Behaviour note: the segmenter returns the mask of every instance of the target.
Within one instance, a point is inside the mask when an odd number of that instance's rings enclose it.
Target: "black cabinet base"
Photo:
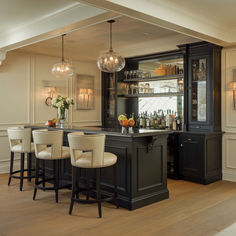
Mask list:
[[[217,181],[222,180],[222,176],[220,173],[219,175],[211,177],[211,178],[204,179],[200,179],[191,177],[186,177],[184,176],[180,178],[183,180],[189,181],[193,182],[206,185]]]
[[[156,203],[158,202],[169,198],[169,193],[168,189],[165,189],[160,191],[151,193],[152,194],[142,195],[142,196],[130,199],[130,198],[120,195],[119,194],[118,199],[119,207],[121,207],[130,210],[134,210],[151,204]],[[110,192],[102,191],[103,198],[104,197],[112,196]],[[93,194],[92,195],[93,197]]]

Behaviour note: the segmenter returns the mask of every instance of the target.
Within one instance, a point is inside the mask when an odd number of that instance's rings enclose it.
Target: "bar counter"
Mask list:
[[[60,129],[64,131],[64,138],[63,142],[65,146],[68,146],[67,134],[71,132],[82,131],[86,134],[93,134],[102,133],[106,135],[105,150],[107,152],[111,152],[117,155],[118,159],[118,186],[119,202],[120,206],[130,210],[132,210],[160,201],[169,197],[169,192],[167,188],[167,138],[171,131],[165,130],[134,129],[134,133],[130,134],[121,134],[121,129],[113,128],[93,127],[66,126],[63,128],[32,125],[27,127],[34,129],[44,129],[55,130]],[[101,185],[103,194],[110,196],[113,191],[112,168],[108,167],[102,170]],[[60,178],[71,181],[71,169],[70,160],[65,160],[61,165],[60,173]],[[90,184],[95,184],[95,176],[93,172],[89,173],[93,181]],[[85,173],[83,171],[79,174],[83,177]],[[46,167],[50,170],[50,166]]]

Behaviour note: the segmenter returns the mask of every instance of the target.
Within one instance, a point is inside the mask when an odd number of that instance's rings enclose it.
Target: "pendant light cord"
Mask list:
[[[112,22],[110,22],[110,51],[112,51]]]
[[[64,62],[64,36],[67,34],[63,34],[62,37],[62,62]]]
[[[108,20],[110,21],[106,21],[110,24],[110,51],[113,51],[112,46],[112,23],[116,22],[114,21],[116,20]]]

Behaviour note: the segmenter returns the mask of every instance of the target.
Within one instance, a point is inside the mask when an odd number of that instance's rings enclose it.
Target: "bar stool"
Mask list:
[[[89,135],[81,135],[70,133],[68,135],[68,139],[70,148],[72,169],[72,186],[71,201],[69,210],[69,214],[73,213],[72,212],[74,201],[84,203],[98,203],[98,209],[99,217],[102,218],[101,203],[103,201],[112,201],[116,204],[117,208],[119,207],[117,199],[117,156],[113,154],[108,152],[104,152],[105,142],[105,134]],[[83,189],[80,189],[79,185],[77,182],[77,168],[94,169],[96,170],[96,200],[89,200],[87,195],[87,199],[85,200],[79,198],[79,192],[83,191]],[[109,198],[101,199],[101,190],[100,186],[101,168],[113,166],[114,193],[113,197]]]
[[[29,128],[17,127],[10,127],[7,129],[9,141],[11,153],[10,168],[9,178],[8,182],[8,186],[10,185],[12,177],[13,178],[21,179],[20,180],[20,191],[22,191],[23,187],[23,180],[27,178],[29,182],[31,182],[31,178],[35,177],[30,173],[35,169],[31,169],[32,153],[33,151],[34,153],[34,145],[31,141],[31,129]],[[13,171],[14,157],[15,152],[16,153],[20,153],[21,155],[21,159],[20,170]],[[24,168],[25,153],[26,155],[27,153],[27,169]],[[27,170],[27,176],[24,176],[24,172],[26,172]],[[15,175],[16,173],[20,173],[20,176]]]
[[[37,192],[37,189],[46,190],[55,190],[55,199],[58,204],[58,190],[64,188],[69,187],[68,185],[64,186],[59,186],[59,166],[60,160],[70,158],[70,152],[69,147],[62,146],[63,140],[63,131],[61,130],[56,131],[40,130],[33,130],[33,137],[35,149],[36,161],[36,168],[35,185],[34,189],[33,200],[35,200]],[[54,178],[45,179],[45,160],[49,160],[53,161],[53,166]],[[54,180],[54,187],[45,187],[45,182]],[[40,174],[39,161],[42,161],[43,167]],[[39,177],[43,177],[41,181],[39,181]]]

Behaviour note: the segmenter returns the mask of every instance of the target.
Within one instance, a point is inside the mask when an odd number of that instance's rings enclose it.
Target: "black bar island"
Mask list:
[[[118,158],[118,186],[119,202],[120,206],[130,210],[132,210],[160,201],[169,197],[169,192],[167,188],[167,139],[168,135],[172,131],[162,130],[134,129],[134,133],[122,135],[120,129],[112,128],[67,126],[63,128],[56,127],[36,126],[26,126],[34,129],[44,129],[46,128],[50,130],[61,129],[64,131],[64,145],[68,146],[67,134],[71,132],[82,131],[86,134],[93,134],[102,133],[106,135],[105,151],[114,153]],[[112,168],[108,167],[102,170],[101,182],[102,194],[110,196],[113,192],[113,179]],[[61,161],[60,178],[66,181],[71,180],[71,169],[70,160]],[[92,179],[95,184],[95,177],[94,173],[89,173]],[[50,166],[46,164],[46,168],[50,171]],[[83,169],[80,175],[84,176]]]

